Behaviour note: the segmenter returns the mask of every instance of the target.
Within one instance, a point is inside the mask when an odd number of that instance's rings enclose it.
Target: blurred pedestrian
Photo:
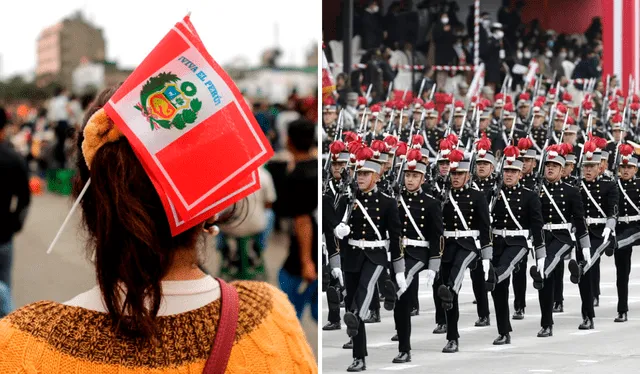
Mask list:
[[[433,39],[435,46],[435,64],[447,66],[454,65],[457,56],[453,47],[456,41],[456,37],[449,22],[449,17],[446,13],[442,13],[438,23],[434,26],[433,35]],[[445,87],[448,72],[444,71],[438,71],[436,75],[437,87]]]
[[[50,125],[54,128],[55,133],[56,143],[54,150],[54,159],[56,162],[58,168],[66,168],[66,159],[65,146],[70,126],[69,118],[70,119],[68,106],[69,102],[68,96],[66,90],[61,87],[56,87],[54,93],[54,97],[50,100],[47,112]]]

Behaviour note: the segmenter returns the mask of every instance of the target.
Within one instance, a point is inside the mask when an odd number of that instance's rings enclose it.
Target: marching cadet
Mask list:
[[[518,110],[516,121],[516,125],[518,129],[522,130],[524,126],[528,119],[529,112],[531,107],[531,101],[530,103],[531,98],[530,94],[525,92],[519,95],[517,104]]]
[[[583,178],[580,182],[580,190],[585,211],[587,227],[592,250],[588,255],[580,256],[580,251],[576,255],[577,261],[573,258],[569,263],[570,279],[572,283],[579,285],[582,307],[583,322],[579,325],[580,330],[594,329],[594,298],[592,290],[593,283],[589,269],[594,265],[596,260],[600,258],[606,247],[611,244],[609,239],[611,234],[615,229],[618,199],[618,192],[616,184],[612,181],[603,180],[599,175],[600,155],[595,153],[596,147],[595,143],[591,140],[584,144],[583,167]]]
[[[476,149],[477,155],[475,173],[472,184],[473,188],[483,193],[489,203],[496,182],[496,178],[493,173],[495,169],[495,158],[491,150],[491,142],[484,134],[481,139],[476,142]],[[483,266],[482,262],[478,258],[471,267],[470,276],[472,283],[472,287],[477,306],[478,319],[475,323],[475,327],[484,327],[490,325],[490,316],[488,296],[485,284],[485,275],[487,270]]]
[[[574,175],[576,164],[576,156],[572,152],[573,148],[570,144],[564,143],[562,145],[566,147],[567,151],[567,154],[564,167],[562,170],[562,180],[567,183],[573,186],[578,186],[576,185],[580,183],[576,175]]]
[[[567,113],[567,109],[562,103],[558,103],[556,107],[555,115],[553,121],[553,130],[551,133],[551,139],[549,139],[549,144],[557,144],[561,143],[561,139],[562,135],[563,127],[565,123],[565,118]]]
[[[487,200],[484,194],[469,187],[469,178],[470,162],[464,159],[463,151],[454,148],[448,155],[450,162],[451,189],[446,191],[443,212],[444,230],[440,245],[440,250],[442,254],[441,263],[441,277],[443,284],[438,287],[438,294],[446,311],[447,329],[447,345],[442,349],[444,353],[458,352],[458,322],[459,318],[458,297],[466,269],[481,255],[487,270],[492,256],[492,249],[490,239],[490,220]]]
[[[400,231],[401,227],[396,201],[383,193],[375,186],[380,176],[381,165],[371,160],[374,152],[369,148],[361,148],[356,155],[356,174],[358,190],[353,197],[353,201],[348,201],[347,208],[352,210],[350,215],[347,245],[344,249],[342,268],[344,272],[346,290],[345,305],[347,310],[343,318],[349,336],[353,338],[353,362],[346,371],[358,372],[366,369],[365,357],[367,356],[366,335],[364,320],[368,318],[369,308],[378,278],[388,263],[386,247],[388,244],[399,295],[407,289],[404,273],[405,269],[403,256],[400,250]],[[389,280],[384,286],[385,307],[388,311],[393,309],[396,297],[396,286]]]
[[[340,185],[343,173],[349,160],[349,152],[347,152],[345,144],[341,141],[337,140],[330,145],[331,177],[327,184],[328,187],[323,195],[323,229],[325,236],[325,242],[329,258],[329,264],[331,275],[329,282],[329,287],[326,293],[329,311],[328,314],[328,322],[323,328],[324,331],[341,330],[340,315],[340,290],[344,285],[342,279],[342,272],[339,265],[340,263],[338,248],[338,244],[333,233],[333,229],[339,225],[341,216],[340,218],[337,213],[343,211],[338,206],[340,194]],[[345,225],[342,230],[349,227]],[[332,260],[336,255],[338,257]]]
[[[523,138],[518,141],[517,145],[520,153],[520,158],[523,163],[522,176],[519,183],[528,188],[533,190],[535,186],[536,180],[537,161],[538,153],[535,147],[535,143],[529,138]]]
[[[370,111],[370,116],[368,117],[369,125],[369,131],[366,135],[364,140],[367,144],[371,144],[375,140],[383,140],[385,136],[384,137],[385,123],[384,118],[384,114],[380,105],[376,104],[371,106]]]
[[[535,249],[535,258],[542,269],[546,254],[542,232],[543,222],[541,212],[541,203],[537,194],[519,183],[522,174],[523,162],[517,159],[520,151],[514,146],[509,146],[504,151],[505,160],[503,168],[503,184],[501,189],[494,198],[496,202],[492,212],[493,224],[493,258],[490,266],[486,283],[487,289],[492,292],[499,336],[494,340],[493,345],[510,344],[511,340],[510,334],[512,330],[509,318],[509,279],[514,269],[527,255],[529,249]],[[521,311],[524,316],[524,306]]]
[[[530,268],[530,274],[534,281],[534,288],[538,289],[541,312],[541,329],[538,333],[537,337],[549,337],[553,335],[553,305],[556,277],[553,276],[566,253],[576,246],[576,234],[585,258],[590,256],[590,242],[584,218],[584,210],[580,193],[576,188],[561,181],[561,170],[564,165],[565,159],[564,148],[558,145],[552,145],[547,148],[546,153],[544,176],[545,180],[541,186],[540,192],[542,207],[542,214],[544,222],[546,255],[543,267],[539,264]],[[574,224],[576,229],[575,235],[573,231]]]
[[[425,140],[425,145],[428,150],[430,154],[429,157],[434,160],[437,158],[438,152],[438,147],[439,143],[444,137],[444,132],[440,129],[437,126],[438,113],[433,102],[430,101],[424,104],[424,110],[426,110],[426,117],[425,128],[422,134]]]
[[[472,134],[468,125],[468,122],[465,118],[465,112],[464,103],[461,101],[456,101],[454,107],[454,116],[451,133],[460,136],[459,137],[459,141],[462,147],[465,147],[467,143],[472,138]],[[462,131],[461,137],[460,134],[463,124],[465,127]],[[458,144],[455,145],[458,146]]]
[[[545,121],[546,113],[544,107],[544,99],[540,97],[534,104],[532,109],[533,113],[532,126],[530,136],[530,138],[533,142],[533,148],[540,154],[542,153],[542,149],[546,143],[547,137],[547,128],[548,124],[545,125]]]
[[[622,122],[622,116],[619,114],[615,114],[611,120],[611,131],[613,139],[607,142],[607,145],[602,149],[610,154],[615,154],[617,144],[626,142],[626,138],[624,128]],[[607,170],[615,170],[615,161],[612,156],[608,159]]]
[[[323,112],[322,115],[323,123],[324,137],[322,147],[322,154],[326,156],[329,152],[329,146],[336,137],[337,123],[336,124],[337,116],[337,107],[335,101],[330,96],[324,100]]]
[[[623,144],[619,146],[620,157],[619,167],[620,179],[616,181],[619,189],[619,215],[616,230],[617,248],[614,252],[614,257],[616,269],[616,283],[618,299],[617,308],[618,316],[613,320],[617,322],[626,322],[628,311],[628,297],[629,277],[631,266],[632,247],[640,244],[640,181],[635,177],[638,170],[638,159],[633,155],[634,151],[633,147],[627,144]]]
[[[499,134],[501,126],[499,122],[501,117],[501,114],[506,103],[511,101],[511,97],[502,93],[497,93],[494,97],[495,100],[493,108],[493,114],[492,119],[490,125],[490,134]]]
[[[501,152],[504,148],[510,144],[509,137],[511,134],[511,129],[515,126],[516,112],[514,111],[513,104],[509,103],[504,106],[503,123],[503,131],[499,132],[498,133],[493,142],[493,150],[494,154],[498,154],[498,150]],[[516,145],[520,138],[526,137],[525,133],[517,128],[513,128],[513,136],[512,140]]]
[[[402,232],[401,244],[404,249],[405,271],[407,290],[397,301],[394,311],[394,317],[399,345],[399,355],[393,359],[393,363],[405,363],[411,361],[411,346],[410,342],[411,330],[411,315],[414,298],[417,298],[420,271],[426,266],[427,285],[432,286],[440,266],[439,241],[443,231],[440,204],[435,198],[424,192],[421,188],[427,169],[427,165],[421,162],[422,156],[421,151],[412,148],[407,155],[404,171],[404,183],[405,187],[398,199]]]

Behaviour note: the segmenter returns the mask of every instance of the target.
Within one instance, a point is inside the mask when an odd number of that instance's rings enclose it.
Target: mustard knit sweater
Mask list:
[[[0,373],[23,374],[35,374],[152,373],[201,374],[212,347],[220,312],[220,299],[198,309],[175,315],[157,317],[161,345],[153,346],[147,342],[117,334],[112,327],[107,314],[48,301],[42,301],[28,305],[0,320]],[[239,281],[231,283],[239,293],[239,316],[235,340],[226,373],[318,373],[317,364],[294,311],[286,295],[271,285],[260,282]]]

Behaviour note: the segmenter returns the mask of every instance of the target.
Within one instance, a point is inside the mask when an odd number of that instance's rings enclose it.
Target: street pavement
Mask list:
[[[34,196],[24,228],[14,239],[14,256],[13,260],[12,291],[14,302],[17,308],[39,300],[48,300],[64,302],[96,285],[95,273],[84,251],[86,238],[80,225],[80,212],[76,212],[51,253],[47,256],[46,251],[55,236],[72,204],[71,198],[46,193],[40,196]],[[264,254],[268,282],[277,286],[277,274],[287,255],[288,235],[280,233],[274,233]],[[307,309],[303,316],[302,325],[313,350],[317,354],[318,341],[317,325]],[[219,274],[220,255],[214,248],[214,240],[208,238],[205,264],[205,268],[214,276]]]
[[[526,314],[524,320],[512,321],[512,344],[496,347],[491,343],[498,336],[492,299],[489,294],[489,303],[491,307],[491,327],[474,327],[474,322],[478,319],[468,270],[460,293],[459,353],[447,354],[440,352],[446,343],[445,336],[432,334],[435,323],[432,289],[426,285],[425,275],[421,273],[419,297],[421,314],[412,318],[412,363],[394,365],[391,360],[398,354],[398,344],[389,340],[395,333],[392,313],[381,308],[383,322],[365,325],[368,343],[367,372],[371,373],[397,371],[412,373],[580,373],[640,373],[640,315],[635,312],[640,304],[640,260],[636,254],[632,266],[629,290],[629,321],[625,323],[615,323],[617,299],[614,258],[604,257],[601,262],[601,287],[600,306],[595,309],[595,330],[578,331],[578,326],[581,322],[579,287],[569,282],[569,272],[565,269],[564,296],[564,313],[554,313],[553,337],[545,338],[535,337],[540,328],[540,313],[537,293],[528,277]],[[322,373],[343,373],[352,361],[352,350],[343,350],[342,346],[348,339],[344,322],[341,331],[322,331]],[[327,310],[326,297],[322,294],[321,324],[326,323]],[[510,289],[510,308],[513,308],[513,295]]]

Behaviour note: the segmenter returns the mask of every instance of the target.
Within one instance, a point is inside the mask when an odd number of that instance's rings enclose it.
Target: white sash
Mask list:
[[[373,222],[371,218],[362,204],[357,198],[355,202],[360,208],[366,220],[367,220],[374,230],[379,240],[383,240],[379,231],[377,227]]]
[[[542,186],[543,190],[549,199],[556,211],[557,212],[564,223],[567,224],[567,221],[565,217],[557,205],[553,197],[549,192],[543,182]],[[567,230],[569,231],[570,236],[573,241],[576,241],[575,235],[571,229]]]
[[[400,196],[400,201],[409,219],[415,230],[418,234],[420,238],[420,239],[424,241],[425,239],[420,230],[415,222],[413,217],[404,200],[402,196]]]
[[[620,179],[619,178],[617,182],[619,187],[625,198],[636,211],[640,214],[640,210],[634,203],[630,198],[623,187],[622,186]]]
[[[449,191],[449,200],[454,208],[455,211],[461,221],[463,226],[466,231],[470,231],[467,223],[457,203],[453,197],[452,193],[453,192]],[[474,237],[474,242],[478,250],[480,249],[479,239],[475,238]]]
[[[587,196],[592,203],[597,209],[601,215],[605,218],[607,218],[607,216],[600,206],[599,205],[595,200],[590,192],[584,183],[584,181],[581,181],[581,185],[587,195]]]
[[[516,225],[519,229],[519,230],[523,230],[522,226],[513,213],[511,209],[505,194],[503,190],[500,190],[500,193],[503,200],[508,213],[511,218]],[[531,241],[529,237],[526,237],[527,244],[530,249],[533,249],[533,244]]]
[[[426,144],[427,148],[432,155],[437,157],[437,152],[434,150],[430,144],[429,139],[427,136],[426,131],[423,131],[424,138],[425,142],[425,146]]]

